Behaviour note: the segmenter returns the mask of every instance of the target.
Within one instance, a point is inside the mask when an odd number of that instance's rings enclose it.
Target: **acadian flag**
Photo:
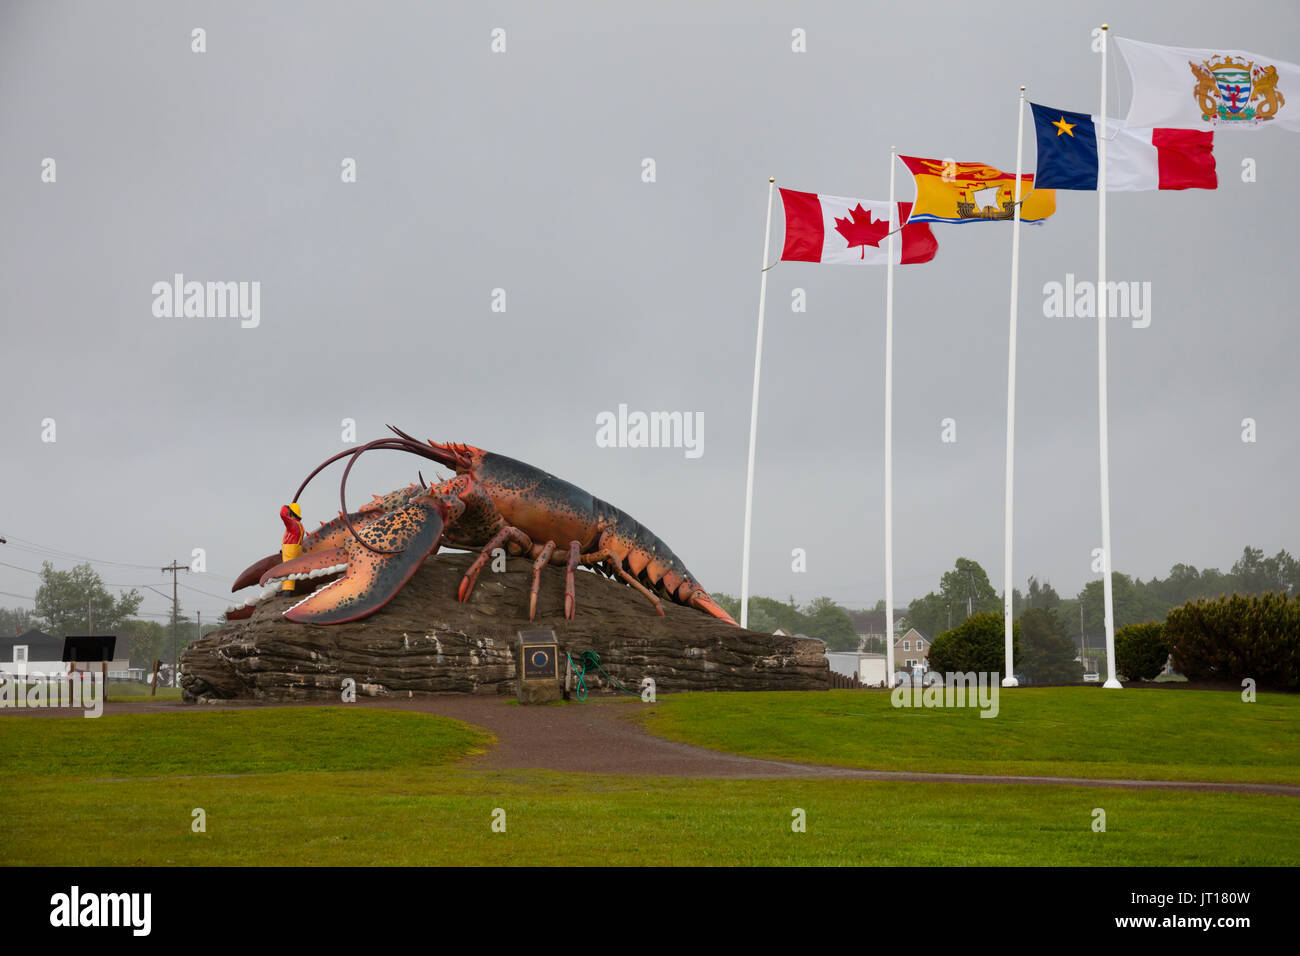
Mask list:
[[[1004,172],[982,163],[960,163],[906,156],[898,157],[915,177],[916,199],[910,222],[968,223],[1012,220],[1014,216],[1013,194],[1016,174]],[[1049,189],[1035,189],[1034,175],[1021,174],[1021,222],[1040,223],[1055,212],[1055,193]]]
[[[785,212],[785,241],[781,259],[785,261],[879,265],[887,265],[888,239],[890,228],[889,203],[885,201],[868,201],[782,189],[781,194]],[[903,224],[894,245],[895,264],[918,264],[932,260],[937,250],[937,242],[928,225],[909,223],[912,203],[898,202],[896,222]]]
[[[1142,128],[1160,127],[1205,130],[1250,130],[1273,127],[1300,132],[1300,104],[1287,105],[1287,97],[1300,97],[1300,66],[1246,51],[1168,47],[1118,37],[1114,38],[1130,70],[1134,92],[1125,125]]]
[[[1146,129],[1124,128],[1116,121],[1107,123],[1109,133],[1106,146],[1106,191],[1178,190],[1192,188],[1216,189],[1217,178],[1213,147],[1213,131],[1162,128]],[[1098,117],[1086,114],[1057,110],[1031,103],[1037,138],[1037,160],[1036,183],[1045,188],[1076,190],[1096,190],[1098,182]]]

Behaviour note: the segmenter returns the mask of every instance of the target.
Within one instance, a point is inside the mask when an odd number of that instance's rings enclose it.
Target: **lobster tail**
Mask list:
[[[712,599],[678,557],[656,534],[619,508],[595,498],[594,509],[611,528],[601,538],[601,544],[619,558],[621,568],[642,584],[661,593],[677,604],[695,608],[734,626],[738,626],[728,613]]]
[[[702,589],[692,591],[687,602],[690,606],[709,614],[727,623],[739,627],[738,623],[719,605],[713,600],[709,594]]]

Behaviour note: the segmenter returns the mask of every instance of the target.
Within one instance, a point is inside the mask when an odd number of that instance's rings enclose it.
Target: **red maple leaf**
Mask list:
[[[843,236],[847,243],[847,248],[862,246],[862,258],[865,259],[865,247],[869,245],[878,248],[880,240],[888,236],[889,230],[889,220],[874,220],[871,212],[864,210],[859,202],[855,209],[849,211],[850,218],[835,218],[836,230]]]

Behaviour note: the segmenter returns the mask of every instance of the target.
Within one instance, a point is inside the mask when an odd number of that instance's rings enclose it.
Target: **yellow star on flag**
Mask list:
[[[1077,124],[1073,124],[1067,123],[1062,115],[1061,119],[1051,124],[1058,129],[1058,137],[1063,134],[1067,134],[1073,137],[1074,135],[1073,130]]]

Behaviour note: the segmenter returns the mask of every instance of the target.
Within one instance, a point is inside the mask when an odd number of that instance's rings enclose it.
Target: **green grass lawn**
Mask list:
[[[1251,704],[1232,692],[1146,689],[1111,691],[1093,687],[1025,688],[1002,691],[996,718],[980,718],[976,709],[894,708],[888,693],[858,691],[691,694],[663,696],[655,708],[643,711],[648,730],[667,738],[727,752],[789,761],[886,770],[1184,780],[1300,783],[1300,696],[1263,693]]]
[[[86,778],[368,770],[444,764],[491,744],[491,735],[450,719],[396,711],[315,707],[145,714],[107,715],[95,719],[6,717],[0,720],[0,763],[6,780],[46,775]]]
[[[0,862],[36,865],[803,865],[1294,865],[1300,858],[1300,830],[1294,798],[1101,790],[1080,788],[875,783],[856,781],[694,780],[588,776],[542,772],[487,773],[444,768],[418,771],[354,771],[92,783],[46,777],[24,782],[20,790],[0,786],[6,809],[0,820]],[[75,840],[48,839],[70,815],[79,821]],[[191,833],[192,809],[205,809],[207,833]],[[1092,832],[1093,808],[1105,809],[1107,833]],[[806,810],[807,832],[793,833],[792,809]],[[491,832],[493,810],[505,810],[506,833]]]
[[[158,686],[155,693],[151,693],[151,686],[147,683],[131,682],[113,682],[108,685],[107,692],[108,699],[112,702],[129,702],[157,700],[181,700],[182,693],[179,687]]]
[[[1125,791],[1053,786],[1025,787],[834,780],[695,780],[476,770],[457,759],[493,744],[490,735],[454,721],[418,713],[337,707],[110,715],[99,719],[7,717],[0,720],[0,863],[36,865],[770,865],[1294,865],[1300,858],[1300,801],[1289,797]],[[70,819],[79,820],[75,839],[49,839]],[[807,832],[791,831],[793,809],[806,811]],[[194,808],[206,813],[206,833],[191,832]],[[492,832],[493,811],[505,810],[506,833]],[[1096,807],[1106,813],[1106,833],[1091,830]]]

